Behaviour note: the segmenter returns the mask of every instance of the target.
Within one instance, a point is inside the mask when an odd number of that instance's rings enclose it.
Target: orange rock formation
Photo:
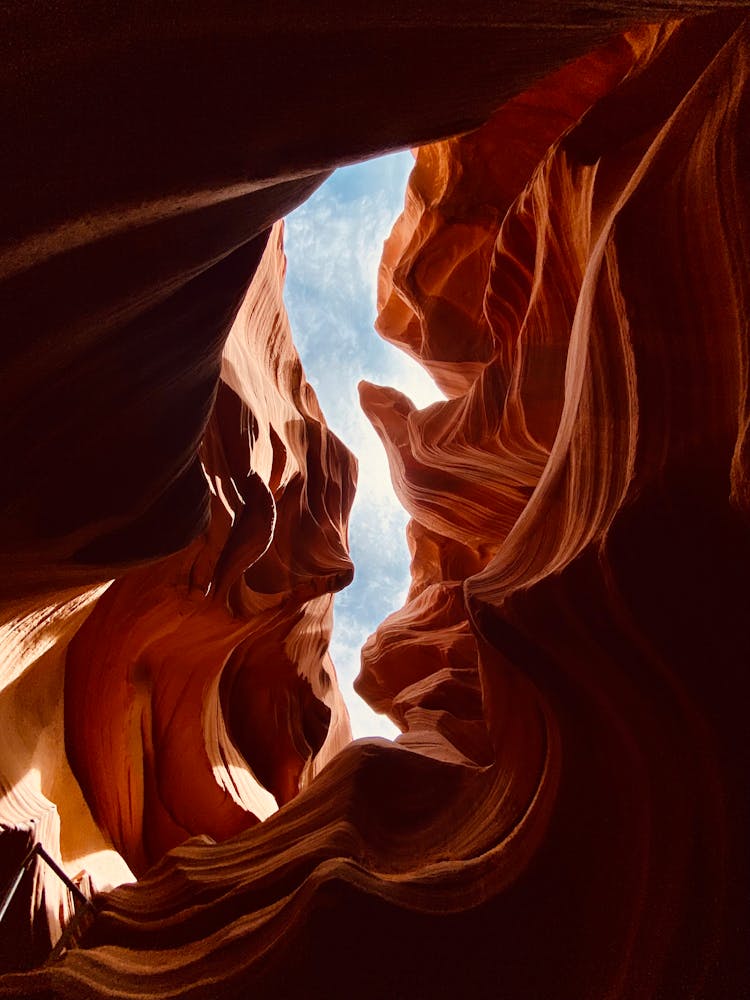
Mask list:
[[[6,132],[17,139],[2,288],[9,318],[1,431],[9,483],[2,502],[2,867],[9,873],[34,840],[98,888],[140,878],[96,899],[98,913],[76,948],[42,968],[0,979],[0,997],[280,997],[735,998],[746,994],[748,804],[746,718],[748,515],[749,24],[739,11],[633,29],[595,48],[645,8],[656,22],[680,4],[525,5],[500,21],[494,4],[436,5],[427,31],[418,5],[351,8],[329,2],[315,16],[294,5],[266,17],[190,4],[188,13],[59,21],[62,9],[10,13]],[[385,443],[398,496],[411,515],[412,585],[406,603],[365,645],[359,690],[403,728],[398,741],[349,741],[348,724],[327,652],[332,594],[351,578],[345,535],[356,464],[326,425],[297,360],[283,307],[281,228],[267,229],[338,161],[479,126],[475,131],[419,148],[403,214],[383,252],[379,332],[421,360],[450,398],[421,411],[393,390],[362,384],[362,404]],[[6,918],[6,968],[40,959],[72,905],[57,881],[36,866]],[[263,84],[280,50],[298,69],[270,95]],[[96,180],[76,167],[96,161]]]
[[[65,725],[67,756],[98,822],[137,874],[193,833],[224,839],[252,825],[295,796],[323,764],[351,739],[348,718],[327,651],[332,621],[332,593],[351,581],[352,567],[347,554],[346,526],[354,490],[356,463],[349,452],[328,430],[294,349],[282,299],[284,264],[280,224],[276,226],[225,346],[217,399],[198,454],[212,491],[209,531],[187,549],[153,567],[137,570],[114,583],[70,644],[65,675]],[[108,726],[92,728],[90,719],[106,719]]]

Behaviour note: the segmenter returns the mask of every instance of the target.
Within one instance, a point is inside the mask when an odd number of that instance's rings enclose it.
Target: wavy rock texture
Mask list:
[[[750,647],[746,625],[748,538],[748,26],[737,13],[631,31],[503,105],[479,131],[420,150],[404,216],[384,250],[380,331],[422,360],[450,398],[419,413],[400,393],[363,384],[362,402],[387,446],[396,490],[412,516],[413,583],[406,604],[366,645],[359,688],[405,730],[398,742],[358,741],[332,757],[347,731],[325,651],[331,593],[350,576],[344,533],[353,473],[348,454],[328,432],[285,338],[278,229],[267,246],[266,227],[343,159],[473,126],[544,73],[591,49],[644,9],[661,18],[673,6],[596,4],[575,11],[548,3],[505,12],[469,4],[461,17],[436,4],[431,31],[422,30],[423,10],[327,7],[318,20],[292,8],[248,24],[224,9],[154,19],[147,41],[142,22],[63,27],[75,65],[49,59],[57,11],[40,15],[33,47],[19,28],[5,72],[30,83],[24,108],[10,97],[11,133],[36,154],[38,198],[13,200],[4,290],[19,336],[7,353],[6,456],[15,476],[3,507],[4,585],[8,598],[4,702],[15,727],[4,790],[21,836],[27,801],[41,816],[59,770],[89,839],[111,861],[117,848],[142,878],[98,899],[100,913],[78,948],[41,970],[0,980],[0,997],[468,996],[481,998],[736,997],[746,994],[748,816],[744,690]],[[286,44],[299,69],[272,95],[256,84]],[[98,181],[86,185],[74,165],[98,155]],[[286,806],[262,823],[272,793]],[[76,107],[75,125],[49,110]],[[18,170],[20,194],[35,172]]]
[[[447,740],[477,761],[474,739],[466,749],[454,736],[487,719],[498,765],[515,730],[529,728],[515,748],[514,778],[536,768],[535,795],[555,797],[543,843],[508,897],[526,899],[513,928],[499,922],[503,953],[519,961],[518,939],[556,941],[536,954],[547,967],[539,978],[522,963],[498,978],[498,996],[730,996],[746,991],[738,929],[747,927],[746,876],[747,795],[743,789],[747,744],[734,692],[744,689],[750,647],[743,609],[748,591],[747,461],[748,148],[739,138],[747,131],[748,30],[719,22],[672,26],[627,37],[637,61],[619,87],[610,73],[628,62],[622,41],[567,69],[502,109],[475,135],[419,150],[404,213],[385,248],[380,287],[380,332],[422,359],[452,399],[419,412],[395,391],[362,384],[362,403],[387,447],[395,489],[411,514],[412,585],[406,605],[383,624],[364,649],[359,691],[409,728],[401,742],[436,755]],[[571,97],[595,93],[601,64],[599,101],[548,151],[522,191],[512,173],[493,187],[486,172],[501,169],[508,145],[520,163],[534,151],[536,116],[552,131],[568,123],[545,96],[569,73]],[[552,968],[575,971],[570,988],[547,976]],[[519,719],[515,688],[534,685]],[[473,183],[477,149],[489,165]],[[463,343],[471,345],[466,362],[451,363]],[[456,698],[456,684],[478,696]],[[586,961],[580,937],[598,958]],[[449,337],[454,326],[475,336]]]
[[[1,704],[7,735],[1,809],[5,844],[16,830],[17,849],[8,853],[6,877],[37,840],[74,874],[83,868],[95,891],[128,881],[194,833],[224,839],[255,824],[291,798],[351,737],[347,714],[327,651],[332,623],[332,594],[351,580],[353,569],[347,553],[347,524],[356,478],[356,460],[328,430],[293,346],[282,297],[285,266],[281,222],[274,229],[226,344],[216,402],[198,454],[213,497],[209,530],[182,553],[42,610],[19,608],[4,628],[6,676]],[[70,913],[69,893],[48,869],[37,863],[30,898],[23,894],[14,904],[16,917],[37,912],[34,957],[43,957]]]
[[[0,596],[4,599],[101,583],[138,563],[179,550],[203,532],[210,514],[210,495],[196,453],[213,404],[224,342],[265,244],[262,233],[310,194],[337,164],[477,126],[502,102],[533,80],[593,46],[643,11],[640,1],[595,4],[587,17],[571,19],[564,5],[524,4],[500,20],[494,0],[432,3],[430,32],[425,32],[422,3],[329,0],[312,8],[305,0],[291,0],[251,12],[228,1],[187,0],[177,14],[170,2],[101,8],[64,0],[56,4],[10,4],[3,8],[0,59],[0,126],[8,141],[5,152],[0,255],[0,308],[4,317],[3,380],[0,396],[0,442],[6,473],[0,511]],[[662,15],[683,2],[654,4]]]
[[[211,529],[184,552],[113,583],[67,651],[65,728],[68,759],[98,822],[138,875],[193,833],[224,839],[254,824],[291,798],[352,736],[328,651],[332,619],[332,593],[352,580],[346,531],[356,476],[356,461],[328,430],[294,348],[281,296],[285,266],[280,223],[275,229],[227,341],[217,399],[199,454],[212,494]]]
[[[0,628],[1,671],[0,716],[3,737],[2,764],[0,771],[0,836],[2,855],[0,873],[3,889],[12,878],[28,851],[39,843],[74,877],[86,895],[132,880],[132,873],[95,821],[71,770],[65,753],[63,694],[66,649],[100,594],[107,586],[58,594],[56,600],[40,607],[30,600],[5,608],[5,620]],[[64,885],[38,859],[20,886],[3,921],[0,954],[4,969],[39,963],[47,957],[50,947],[74,913],[73,901]]]

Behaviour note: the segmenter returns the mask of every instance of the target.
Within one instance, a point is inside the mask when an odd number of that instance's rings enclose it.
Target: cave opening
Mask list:
[[[357,385],[361,379],[394,387],[408,395],[420,409],[444,397],[427,373],[413,359],[381,338],[374,329],[377,307],[378,271],[384,242],[403,209],[406,184],[414,162],[411,152],[404,151],[340,168],[285,221],[284,245],[288,263],[284,295],[294,340],[307,377],[316,392],[328,425],[359,459],[358,485],[349,525],[350,552],[356,569],[353,582],[335,597],[331,654],[349,713],[354,738],[370,736],[394,737],[399,731],[386,716],[375,713],[351,686],[358,672],[361,646],[382,621],[403,604],[410,583],[409,556],[405,534],[408,515],[393,491],[384,447],[359,405]]]

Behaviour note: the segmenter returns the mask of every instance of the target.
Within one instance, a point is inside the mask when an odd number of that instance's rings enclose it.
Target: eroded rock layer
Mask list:
[[[386,247],[381,272],[380,332],[424,360],[452,398],[420,412],[392,390],[363,384],[361,401],[386,445],[396,490],[411,514],[412,586],[406,606],[387,620],[365,646],[359,691],[408,727],[402,743],[436,754],[482,718],[478,700],[456,699],[455,683],[482,691],[482,706],[499,766],[514,731],[531,727],[516,748],[515,776],[536,767],[538,797],[555,796],[542,846],[507,898],[525,899],[524,908],[499,936],[514,968],[498,971],[497,996],[729,996],[745,990],[741,937],[747,927],[746,866],[747,807],[744,714],[733,693],[745,689],[750,640],[744,617],[748,591],[747,455],[748,153],[748,29],[716,20],[640,31],[553,77],[498,112],[477,134],[418,150],[405,211]],[[518,180],[501,169],[509,145],[517,165],[534,148],[538,98],[577,67],[598,101],[547,153],[511,202]],[[506,183],[473,182],[477,148]],[[552,952],[560,970],[576,969],[569,988],[547,977]],[[529,681],[534,691],[518,720],[512,693]],[[518,958],[524,956],[536,954],[547,969],[538,979]],[[612,67],[628,65],[624,42],[632,45],[633,66],[617,86]],[[540,118],[551,129],[566,125],[560,106]],[[461,342],[471,345],[464,365],[450,363]],[[474,338],[449,339],[452,325],[476,331]],[[543,717],[544,770],[534,731]],[[556,939],[549,953],[538,942]]]
[[[99,891],[130,880],[194,833],[222,840],[257,823],[295,795],[352,736],[329,654],[333,593],[352,580],[346,530],[356,477],[356,460],[328,430],[294,348],[282,298],[285,265],[280,222],[273,229],[225,346],[215,403],[197,456],[212,494],[209,529],[182,552],[116,580],[37,609],[31,599],[4,625],[4,689],[0,698],[6,735],[0,810],[7,853],[7,879],[33,843],[41,843],[72,875],[84,870],[87,888]],[[67,891],[54,873],[38,862],[14,904],[15,924],[23,924],[23,906],[37,925],[31,947],[20,930],[20,952],[43,958],[71,914]],[[6,962],[18,964],[11,947]]]
[[[332,593],[352,580],[346,532],[357,467],[346,448],[328,431],[293,346],[281,297],[285,262],[278,223],[226,342],[218,394],[199,454],[213,496],[210,530],[182,553],[124,577],[111,586],[68,649],[65,685],[65,729],[68,758],[98,821],[137,875],[193,833],[223,840],[257,822],[293,796],[329,758],[351,739],[348,719],[327,651],[332,621]]]
[[[422,31],[423,10],[333,10],[314,23],[291,9],[254,27],[221,10],[192,21],[155,20],[167,89],[143,108],[98,54],[71,73],[82,85],[97,69],[134,115],[126,133],[136,152],[127,182],[111,141],[102,144],[102,187],[73,187],[65,203],[50,179],[21,227],[4,290],[19,317],[42,287],[58,296],[38,303],[38,334],[9,352],[12,464],[26,472],[4,506],[5,563],[17,573],[6,608],[3,708],[13,745],[3,772],[3,822],[28,840],[28,812],[47,813],[42,838],[59,837],[63,861],[96,854],[126,875],[123,856],[141,880],[98,898],[99,913],[77,948],[38,971],[0,980],[0,996],[261,997],[728,998],[747,993],[748,812],[746,715],[748,515],[748,91],[750,29],[739,12],[632,30],[584,56],[637,10],[603,3],[580,8],[525,4],[504,21],[478,3],[459,18],[436,5],[434,31]],[[411,516],[412,586],[405,604],[365,646],[359,689],[403,728],[400,740],[347,742],[347,726],[326,652],[332,593],[350,578],[345,525],[353,488],[353,461],[327,429],[293,352],[281,301],[281,232],[265,228],[340,159],[477,124],[502,105],[478,131],[420,149],[404,213],[383,253],[379,331],[422,361],[449,398],[420,412],[395,391],[363,384],[362,403],[385,443],[397,493]],[[228,64],[265,72],[242,48],[258,53],[276,28],[278,45],[316,34],[308,87],[274,97],[301,128],[258,114],[258,151],[235,141],[239,109]],[[220,115],[205,97],[189,136],[166,117],[158,176],[141,169],[140,128],[191,101],[170,87],[207,85],[205,94],[229,98]],[[61,418],[47,429],[35,411],[47,385]],[[79,141],[96,121],[96,101],[82,104]],[[81,152],[65,139],[58,174]],[[151,52],[134,21],[131,53]],[[49,522],[43,518],[45,475],[52,481]],[[43,912],[37,883],[22,905]],[[50,77],[42,73],[31,98],[41,103]],[[636,5],[659,19],[671,5]],[[313,71],[335,50],[337,70]],[[212,31],[221,44],[201,57]],[[557,72],[514,97],[544,71]],[[134,264],[116,269],[125,247]],[[100,407],[99,426],[81,419]]]

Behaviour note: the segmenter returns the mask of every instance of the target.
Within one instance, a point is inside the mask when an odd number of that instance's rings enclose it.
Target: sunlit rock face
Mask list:
[[[327,428],[294,348],[281,296],[285,263],[280,224],[276,225],[225,346],[217,399],[198,455],[211,488],[212,517],[207,533],[175,557],[133,572],[113,584],[68,649],[65,686],[65,730],[68,758],[97,820],[138,875],[193,833],[224,839],[247,828],[292,798],[323,764],[351,739],[348,718],[327,651],[332,622],[332,594],[352,580],[346,531],[356,475],[355,459]]]
[[[748,150],[746,140],[748,29],[722,20],[639,30],[580,60],[503,107],[476,133],[418,150],[403,215],[386,245],[381,269],[379,330],[423,361],[450,399],[420,412],[394,390],[362,384],[362,403],[386,446],[396,491],[411,515],[412,588],[404,608],[386,620],[364,649],[359,691],[407,728],[401,743],[439,758],[450,745],[472,760],[484,761],[475,733],[486,721],[497,771],[510,785],[483,798],[482,813],[499,803],[519,826],[495,827],[505,865],[520,857],[514,838],[538,832],[538,847],[493,906],[498,936],[497,996],[731,996],[748,988],[740,970],[747,911],[734,876],[746,871],[746,734],[734,692],[745,688],[750,646],[744,608],[748,596],[747,452]],[[519,170],[542,156],[525,179]]]
[[[4,72],[33,81],[26,96],[38,116],[10,100],[13,135],[39,130],[37,197],[13,200],[4,292],[20,339],[7,351],[4,438],[12,478],[3,512],[2,839],[7,869],[35,838],[99,887],[140,878],[98,899],[99,913],[78,947],[44,969],[0,980],[0,996],[221,997],[735,998],[746,994],[748,804],[746,719],[748,515],[748,27],[738,13],[635,30],[596,47],[645,7],[603,4],[575,12],[528,3],[498,24],[496,5],[468,4],[460,17],[437,3],[428,32],[422,8],[337,10],[313,23],[303,9],[249,24],[221,7],[183,22],[155,16],[148,44],[141,24],[106,24],[107,45],[69,72],[18,45]],[[411,516],[412,586],[404,608],[385,622],[364,648],[360,690],[403,728],[400,740],[351,743],[327,651],[332,593],[351,577],[345,537],[355,463],[327,428],[293,350],[280,295],[284,264],[276,218],[309,192],[333,163],[481,124],[480,130],[420,149],[402,218],[383,252],[379,332],[423,361],[449,399],[419,412],[399,393],[363,384],[361,401],[385,443],[397,492]],[[12,914],[12,927],[65,920],[70,901],[38,868]],[[253,89],[288,41],[306,85]],[[81,97],[56,159],[41,154],[63,128],[46,103],[54,82],[57,109]],[[96,128],[102,92],[118,97],[107,134]],[[86,185],[75,165],[96,152],[97,181]],[[44,49],[56,13],[41,16],[36,46]]]
[[[351,737],[348,718],[329,655],[333,593],[350,582],[353,570],[347,551],[347,524],[356,478],[356,459],[327,428],[293,345],[282,297],[285,263],[280,222],[273,230],[225,345],[215,403],[197,455],[211,493],[210,527],[185,550],[103,585],[37,609],[32,599],[15,609],[3,627],[5,683],[0,702],[5,727],[0,818],[5,828],[7,877],[32,844],[39,842],[74,874],[81,870],[96,891],[130,880],[193,834],[222,840],[253,825],[293,797]],[[43,958],[71,912],[66,889],[48,868],[38,865],[15,902],[7,923],[19,932],[21,953]],[[37,930],[29,946],[21,929],[32,913]],[[18,960],[10,948],[6,960],[12,967]]]

